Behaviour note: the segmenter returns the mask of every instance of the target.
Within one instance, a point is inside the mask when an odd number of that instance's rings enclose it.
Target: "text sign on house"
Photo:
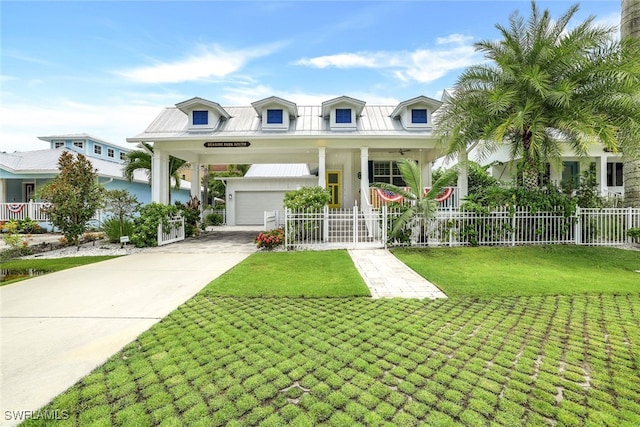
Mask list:
[[[248,147],[251,145],[250,142],[246,141],[240,141],[238,142],[206,142],[204,143],[204,147],[211,148],[227,148],[244,147]]]

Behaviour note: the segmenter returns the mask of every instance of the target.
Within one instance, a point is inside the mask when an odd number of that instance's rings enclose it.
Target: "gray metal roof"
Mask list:
[[[164,108],[143,133],[131,138],[126,138],[129,142],[162,140],[167,139],[198,139],[204,137],[226,138],[249,137],[280,137],[285,138],[294,137],[338,137],[347,135],[360,136],[402,137],[429,136],[433,133],[430,128],[418,130],[405,130],[400,121],[391,117],[392,113],[397,106],[393,105],[383,106],[365,106],[362,111],[362,115],[357,119],[355,130],[330,130],[329,121],[322,117],[322,106],[317,106],[298,106],[298,117],[292,120],[288,130],[282,131],[261,129],[261,121],[253,107],[224,107],[231,117],[218,123],[214,129],[202,130],[189,129],[189,119],[185,113],[174,107]]]

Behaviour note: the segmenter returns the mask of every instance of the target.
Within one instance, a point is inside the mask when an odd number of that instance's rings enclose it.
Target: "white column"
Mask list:
[[[319,157],[318,180],[318,186],[323,187],[321,188],[326,188],[326,147],[319,147],[318,150]]]
[[[360,186],[360,199],[361,207],[365,207],[370,202],[369,197],[369,190],[370,182],[369,184],[368,155],[368,147],[361,147],[360,152],[360,171],[361,175]]]
[[[426,155],[425,157],[424,154],[421,158],[422,165],[421,174],[422,182],[424,187],[431,187],[432,185],[432,162],[428,160],[425,160]]]
[[[601,196],[608,196],[607,175],[607,156],[603,154],[600,158],[600,169],[599,188]]]
[[[152,164],[152,201],[157,203],[168,204],[169,178],[169,166],[168,162],[169,158],[168,154],[167,154],[156,148],[155,148],[153,153]]]
[[[202,202],[201,185],[201,176],[200,172],[201,168],[199,163],[190,163],[191,186],[190,195],[196,198]]]
[[[0,203],[6,203],[6,179],[0,179]]]
[[[467,151],[463,149],[459,152],[458,163],[459,168],[458,171],[458,180],[457,184],[459,191],[458,200],[461,200],[468,195],[468,164],[467,166],[468,156]]]

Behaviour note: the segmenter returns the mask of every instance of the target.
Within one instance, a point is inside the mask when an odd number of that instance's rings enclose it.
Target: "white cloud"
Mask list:
[[[143,83],[176,83],[203,80],[211,78],[223,78],[239,70],[252,59],[269,55],[283,46],[282,42],[248,49],[228,50],[216,44],[210,47],[201,46],[198,52],[186,58],[172,62],[165,62],[154,65],[135,68],[129,70],[117,71],[116,73],[131,81]]]
[[[413,51],[386,51],[347,53],[300,59],[294,64],[310,67],[323,69],[328,68],[366,68],[388,70],[397,78],[405,82],[414,81],[421,83],[429,83],[442,77],[450,71],[461,69],[482,61],[482,56],[476,52],[471,43],[472,37],[459,34],[453,34],[446,37],[437,38],[436,42],[438,49],[417,49]]]

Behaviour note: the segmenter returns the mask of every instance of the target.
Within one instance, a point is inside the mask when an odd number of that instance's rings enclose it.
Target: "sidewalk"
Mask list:
[[[406,298],[427,298],[434,299],[447,297],[441,290],[418,274],[399,260],[387,250],[383,249],[357,250],[348,251],[354,263],[370,290],[372,298],[391,298],[395,297]]]

